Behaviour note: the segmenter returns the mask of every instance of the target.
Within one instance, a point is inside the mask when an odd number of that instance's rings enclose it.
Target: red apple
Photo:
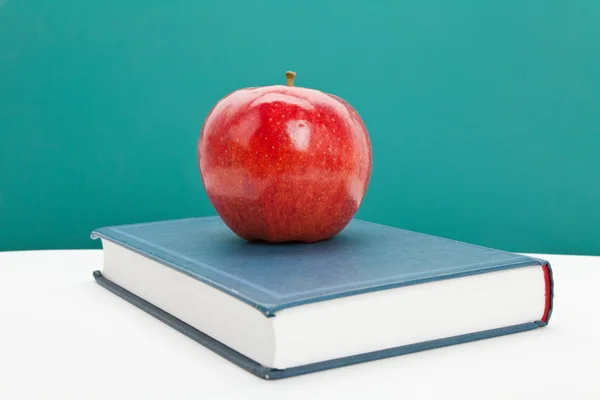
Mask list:
[[[213,206],[226,225],[239,236],[250,241],[285,242],[289,241],[314,242],[332,237],[344,229],[359,208],[367,189],[371,173],[372,153],[368,133],[358,113],[341,98],[316,90],[293,86],[295,73],[287,72],[288,86],[279,85],[241,89],[231,93],[219,101],[208,114],[201,131],[198,146],[199,163],[203,185]]]

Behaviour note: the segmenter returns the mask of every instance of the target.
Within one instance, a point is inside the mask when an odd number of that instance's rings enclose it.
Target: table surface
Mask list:
[[[173,399],[226,398],[262,399],[367,398],[503,398],[547,398],[600,399],[600,324],[598,316],[600,273],[600,257],[537,255],[550,261],[553,267],[555,282],[555,306],[550,324],[543,329],[386,359],[278,381],[264,381],[246,372],[102,288],[94,282],[91,271],[102,268],[103,255],[101,250],[0,252],[0,399],[142,399],[165,398]]]

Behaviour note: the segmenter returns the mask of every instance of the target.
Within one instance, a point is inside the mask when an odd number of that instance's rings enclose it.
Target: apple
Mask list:
[[[284,242],[315,242],[333,237],[345,228],[357,211],[366,193],[371,174],[372,156],[370,139],[362,119],[352,106],[339,97],[316,90],[294,86],[295,72],[287,71],[287,85],[277,85],[236,90],[217,102],[204,121],[198,143],[198,161],[203,185],[210,201],[219,216],[235,234],[249,241]]]

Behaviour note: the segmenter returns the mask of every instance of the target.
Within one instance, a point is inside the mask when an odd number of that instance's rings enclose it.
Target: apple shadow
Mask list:
[[[246,257],[270,255],[283,255],[287,256],[326,253],[339,253],[350,250],[355,250],[365,246],[370,242],[370,237],[363,235],[359,235],[352,232],[342,232],[333,237],[315,242],[290,241],[273,243],[262,240],[245,240],[232,233],[221,238],[221,245],[219,248],[226,250],[229,256],[237,256]]]

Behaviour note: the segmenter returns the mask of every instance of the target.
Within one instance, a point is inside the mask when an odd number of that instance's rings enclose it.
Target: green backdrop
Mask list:
[[[290,68],[298,72],[297,84],[337,94],[350,102],[361,114],[370,132],[374,153],[373,178],[358,218],[513,251],[600,254],[600,4],[597,0],[501,2],[428,0],[341,2],[337,0],[271,1],[79,1],[0,0],[0,250],[98,247],[88,236],[93,228],[105,225],[215,214],[202,189],[196,158],[196,142],[203,119],[216,100],[239,87],[285,83],[284,72]]]

